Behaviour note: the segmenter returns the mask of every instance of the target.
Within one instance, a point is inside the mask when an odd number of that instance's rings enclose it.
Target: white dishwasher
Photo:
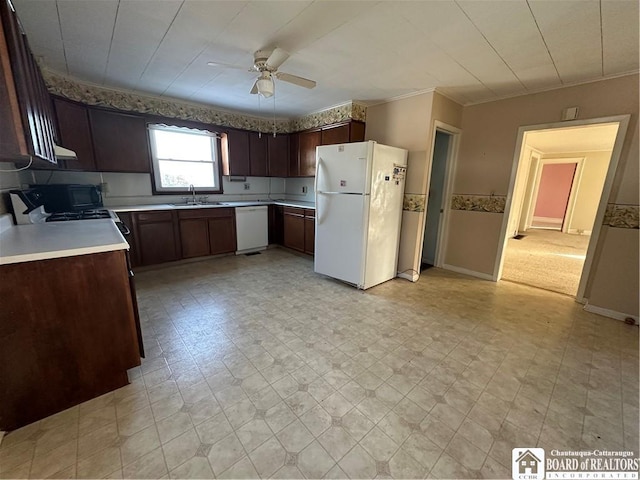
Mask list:
[[[237,241],[237,248],[236,255],[248,253],[266,249],[268,245],[268,205],[259,206],[237,207],[235,209]]]

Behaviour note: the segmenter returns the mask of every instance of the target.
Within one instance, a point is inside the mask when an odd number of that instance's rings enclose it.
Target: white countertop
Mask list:
[[[119,250],[128,249],[128,244],[112,220],[108,219],[89,220],[22,225],[14,226],[3,231],[0,235],[0,265],[96,253]]]
[[[315,203],[295,200],[268,200],[264,201],[234,201],[222,202],[216,205],[211,204],[197,205],[152,204],[144,205],[108,206],[104,207],[116,212],[148,211],[159,210],[211,208],[228,208],[249,206],[266,205],[272,204],[286,206],[297,207],[311,209],[315,209]]]

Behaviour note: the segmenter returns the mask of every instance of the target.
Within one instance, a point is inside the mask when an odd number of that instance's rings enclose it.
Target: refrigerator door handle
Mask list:
[[[367,193],[353,192],[342,192],[328,191],[330,192],[325,191],[321,191],[317,193],[320,193],[326,195],[347,195],[364,196],[368,196],[371,195]]]
[[[322,158],[318,156],[317,158],[316,165],[316,174],[314,178],[314,192],[317,192],[318,180],[318,179],[322,164]]]

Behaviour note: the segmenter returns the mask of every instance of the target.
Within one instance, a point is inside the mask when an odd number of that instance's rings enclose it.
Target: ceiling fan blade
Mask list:
[[[244,70],[247,68],[243,66],[229,64],[220,62],[209,61],[206,65],[218,68],[226,68],[233,69]]]
[[[282,49],[276,47],[267,60],[266,63],[268,67],[274,70],[277,70],[281,64],[285,62],[289,58],[289,54]]]
[[[250,92],[250,94],[258,94],[258,80],[256,80]]]
[[[297,85],[306,88],[311,89],[316,86],[316,82],[305,78],[290,74],[282,72],[277,72],[276,76],[279,80]]]

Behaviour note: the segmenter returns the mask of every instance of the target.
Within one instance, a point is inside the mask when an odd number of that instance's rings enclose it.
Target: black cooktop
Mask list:
[[[102,219],[111,218],[110,212],[105,209],[93,209],[91,210],[87,210],[76,212],[59,212],[51,214],[46,220],[46,222],[71,221],[74,220]]]

